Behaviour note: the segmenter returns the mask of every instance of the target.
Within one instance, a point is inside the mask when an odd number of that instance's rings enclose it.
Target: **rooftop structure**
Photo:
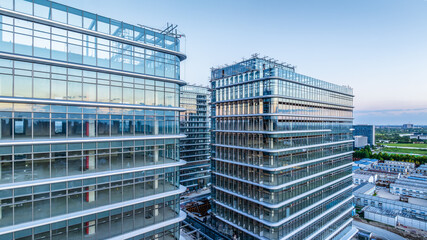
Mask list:
[[[212,70],[211,82],[212,94],[212,190],[213,203],[212,210],[218,222],[219,229],[229,229],[228,234],[245,239],[283,239],[332,238],[353,232],[351,221],[352,208],[351,183],[352,155],[353,143],[351,131],[352,123],[352,88],[336,85],[296,73],[294,67],[269,59],[253,56],[253,58],[228,66]]]
[[[368,162],[377,163],[378,161],[378,159],[362,158],[364,159],[359,160],[361,161]]]
[[[427,176],[427,164],[424,164],[420,165],[417,169],[416,167],[416,172],[420,174],[425,175]]]
[[[179,86],[186,83],[180,79],[180,61],[187,57],[180,50],[180,40],[171,26],[164,31],[136,26],[46,0],[0,0],[0,171],[0,239],[129,239],[154,238],[179,239],[179,226],[186,214],[179,210],[180,194],[186,190],[179,185],[179,167],[185,164],[179,157],[179,140],[185,136],[179,133],[179,111],[183,110],[179,105]]]
[[[361,168],[369,168],[378,162],[378,160],[374,159],[370,159],[364,158],[366,159],[357,160],[359,161],[354,161],[353,164],[355,166],[357,166]]]
[[[411,172],[414,171],[415,165],[415,163],[405,162],[393,161],[385,160],[384,163],[378,163],[373,165],[372,168],[376,170],[379,170],[389,172],[405,173],[406,174]]]
[[[409,202],[400,201],[398,197],[388,193],[392,198],[383,193],[377,191],[377,196],[374,196],[375,188],[374,184],[366,183],[360,185],[354,189],[353,193],[356,206],[364,207],[368,207],[367,210],[368,215],[364,215],[369,219],[377,221],[396,226],[399,222],[401,225],[413,227],[424,230],[427,230],[427,205],[425,200],[413,201],[418,199],[409,198]],[[389,217],[393,218],[397,217],[392,224],[391,223]]]
[[[427,178],[426,176],[418,175],[420,176],[414,175],[412,175],[404,179],[403,177],[399,178],[395,181],[395,183],[390,184],[390,192],[394,194],[409,196],[410,196],[423,199],[427,199]]]
[[[355,184],[370,183],[374,183],[375,185],[376,179],[376,175],[372,175],[356,173],[353,173],[353,183]]]

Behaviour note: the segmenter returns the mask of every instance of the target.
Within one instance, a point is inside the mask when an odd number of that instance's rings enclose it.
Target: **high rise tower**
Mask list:
[[[139,27],[46,0],[0,0],[0,239],[139,239],[144,238],[179,239],[179,224],[186,216],[179,210],[179,196],[186,188],[179,186],[179,167],[185,163],[179,159],[179,140],[185,136],[179,133],[179,111],[183,110],[179,105],[179,86],[185,84],[180,78],[180,62],[186,58],[180,51],[178,35],[172,34],[171,28],[161,31],[146,27]]]
[[[189,191],[199,190],[207,187],[210,182],[210,123],[209,114],[210,110],[209,106],[210,96],[209,88],[193,85],[186,85],[181,87],[180,92],[180,101],[181,107],[187,110],[180,113],[180,120],[181,134],[186,134],[186,138],[181,139],[180,151],[181,159],[185,160],[187,164],[181,167],[180,181],[182,185],[187,187]]]
[[[347,238],[356,232],[351,226],[352,202],[351,176],[352,152],[352,122],[353,100],[352,89],[323,81],[296,73],[294,67],[255,56],[250,59],[230,66],[213,69],[211,76],[212,100],[212,180],[213,212],[218,220],[217,226],[227,234],[239,236],[243,239],[333,239]]]

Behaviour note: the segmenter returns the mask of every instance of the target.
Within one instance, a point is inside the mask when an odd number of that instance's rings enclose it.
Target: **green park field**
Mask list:
[[[382,152],[396,153],[411,154],[416,154],[427,155],[427,147],[424,151],[424,149],[414,149],[396,148],[386,147],[381,149]]]
[[[390,144],[392,143],[388,144],[389,143],[383,145],[398,147],[410,147],[419,148],[423,148],[427,149],[427,144],[419,144],[403,143],[398,143]]]

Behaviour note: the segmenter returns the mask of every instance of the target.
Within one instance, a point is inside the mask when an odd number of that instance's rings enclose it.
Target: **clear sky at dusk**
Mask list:
[[[167,22],[177,24],[180,32],[186,35],[183,45],[188,58],[182,65],[183,79],[190,83],[207,85],[211,67],[233,62],[249,57],[254,53],[259,53],[297,66],[297,72],[341,85],[349,85],[354,89],[355,99],[355,123],[388,124],[414,123],[427,125],[427,1],[423,0],[308,0],[256,1],[246,0],[236,1],[218,0],[212,1],[188,0],[59,0],[58,2],[133,24],[141,24],[153,27],[164,28]]]

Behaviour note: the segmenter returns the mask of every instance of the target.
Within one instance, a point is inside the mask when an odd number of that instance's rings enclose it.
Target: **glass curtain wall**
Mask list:
[[[245,239],[284,239],[325,238],[343,235],[351,230],[348,225],[351,218],[352,204],[351,199],[352,127],[353,97],[351,88],[336,85],[296,73],[294,67],[254,56],[248,60],[225,67],[212,70],[211,79],[212,169],[212,183],[213,211],[218,229],[231,237],[239,237]]]
[[[180,40],[178,35],[165,33],[161,30],[133,25],[46,0],[0,0],[0,239],[104,239],[108,238],[129,239],[179,239],[180,222],[186,217],[179,209],[179,197],[186,189],[180,185],[180,168],[185,162],[180,159],[180,139],[184,137],[180,132],[180,86],[186,83],[180,79],[180,64],[186,57],[180,50]]]

